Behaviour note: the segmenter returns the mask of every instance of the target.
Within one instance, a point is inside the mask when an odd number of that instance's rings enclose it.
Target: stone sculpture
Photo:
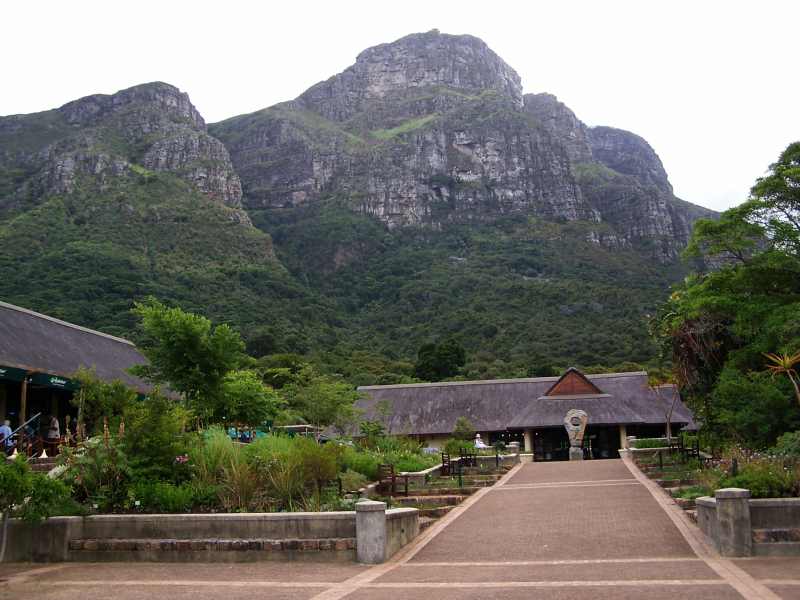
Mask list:
[[[564,425],[568,435],[570,443],[569,460],[583,460],[583,452],[582,447],[585,430],[588,423],[588,415],[585,411],[577,409],[572,409],[566,413],[564,420]]]

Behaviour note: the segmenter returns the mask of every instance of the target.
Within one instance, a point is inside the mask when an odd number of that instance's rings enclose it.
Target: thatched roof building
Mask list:
[[[144,381],[129,374],[126,370],[135,365],[143,364],[147,361],[130,341],[76,325],[0,301],[0,368],[4,367],[68,378],[81,367],[94,369],[98,377],[105,380],[120,380],[139,391],[148,391],[149,387]]]
[[[588,414],[590,428],[610,427],[653,433],[663,430],[675,391],[673,386],[661,386],[657,392],[648,386],[647,372],[637,372],[585,375],[573,367],[559,377],[369,386],[359,388],[363,396],[357,405],[364,413],[363,420],[382,420],[390,434],[414,435],[429,441],[451,434],[459,417],[467,417],[478,432],[486,434],[529,431],[546,429],[563,430],[563,418],[570,409],[582,409]],[[691,412],[678,397],[671,420],[674,431],[693,424]]]

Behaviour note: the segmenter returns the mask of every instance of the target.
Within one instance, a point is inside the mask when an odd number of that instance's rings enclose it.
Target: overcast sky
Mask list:
[[[436,27],[445,33],[468,33],[481,38],[521,75],[525,91],[557,94],[587,125],[608,125],[633,131],[649,141],[663,161],[678,197],[718,210],[740,203],[754,182],[788,143],[800,139],[800,86],[796,53],[800,7],[796,0],[747,2],[727,1],[499,1],[438,0],[259,2],[231,0],[209,3],[172,0],[125,2],[7,0],[0,9],[4,26],[0,41],[3,86],[0,95],[0,115],[34,112],[51,108],[92,93],[110,93],[141,82],[162,80],[185,90],[209,123],[296,97],[306,88],[348,67],[363,48]]]

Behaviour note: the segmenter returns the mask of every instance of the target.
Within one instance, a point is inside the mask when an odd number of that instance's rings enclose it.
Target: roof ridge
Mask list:
[[[67,327],[87,333],[110,339],[122,343],[135,347],[135,344],[129,340],[71,323],[28,309],[11,304],[0,300],[0,308],[4,308],[17,311],[26,314],[39,318]]]
[[[552,377],[526,378],[497,379],[493,380],[475,380],[440,382],[428,382],[404,384],[373,385],[369,386],[359,386],[357,390],[396,389],[430,387],[442,387],[468,385],[484,385],[503,384],[526,383],[553,382],[560,380],[561,376],[556,376]],[[589,379],[617,377],[647,376],[645,371],[611,373],[584,375]]]

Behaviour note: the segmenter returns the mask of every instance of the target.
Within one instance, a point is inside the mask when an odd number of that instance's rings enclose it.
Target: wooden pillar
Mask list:
[[[17,425],[17,427],[21,426],[27,419],[27,387],[28,389],[27,373],[21,383],[20,409],[19,412],[19,422]]]
[[[626,425],[620,423],[619,428],[620,443],[619,448],[622,449],[627,449],[628,447],[627,438],[627,434]]]

